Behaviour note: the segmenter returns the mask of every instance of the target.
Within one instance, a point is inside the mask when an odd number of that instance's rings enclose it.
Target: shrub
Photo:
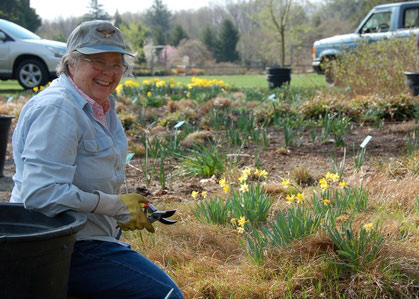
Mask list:
[[[338,63],[329,64],[337,82],[349,88],[352,94],[369,94],[396,95],[406,91],[406,79],[404,73],[406,71],[419,71],[418,51],[413,36],[408,40],[390,39],[377,42],[373,44],[363,43],[354,50],[346,53]]]

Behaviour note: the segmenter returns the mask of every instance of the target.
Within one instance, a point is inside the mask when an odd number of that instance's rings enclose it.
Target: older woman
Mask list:
[[[159,268],[119,240],[121,229],[146,229],[152,233],[154,229],[141,209],[148,200],[139,194],[119,194],[124,178],[127,141],[124,131],[115,111],[115,104],[111,96],[128,67],[125,57],[128,53],[120,30],[107,21],[91,21],[80,24],[68,38],[67,51],[61,62],[58,72],[59,77],[46,89],[31,99],[22,110],[13,137],[13,154],[16,165],[15,186],[12,192],[11,202],[23,202],[26,209],[37,210],[51,217],[69,209],[87,215],[87,225],[78,233],[71,263],[69,286],[69,295],[96,298],[164,298],[169,294],[170,298],[184,298],[176,284]]]

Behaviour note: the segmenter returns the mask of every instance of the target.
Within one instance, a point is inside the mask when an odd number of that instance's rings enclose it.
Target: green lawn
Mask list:
[[[223,80],[233,86],[241,88],[267,88],[268,84],[265,75],[215,75],[213,76],[199,76],[199,78],[206,79],[212,79]],[[321,87],[326,86],[324,76],[311,73],[306,73],[302,74],[292,74],[291,86],[296,87]],[[7,81],[0,81],[0,95],[4,97],[15,96],[24,92],[23,88],[14,80]],[[174,78],[176,82],[181,82],[184,84],[191,82],[192,76],[174,76],[170,77],[159,77],[160,79],[167,80]],[[138,77],[134,78],[128,77],[121,81],[132,80],[141,83],[145,80],[155,78],[157,77]]]
[[[211,76],[199,76],[199,78],[204,79],[213,79],[222,80],[226,82],[235,87],[246,88],[267,88],[268,86],[267,80],[265,75],[213,75]],[[305,73],[303,74],[292,74],[291,85],[296,87],[309,86],[315,87],[316,86],[327,86],[323,75],[319,75],[310,73]],[[147,80],[155,78],[159,78],[163,80],[169,80],[170,78],[174,78],[176,82],[180,82],[183,84],[190,83],[193,76],[171,76],[167,77],[146,77],[126,78],[122,81],[131,80],[141,83],[145,80]]]

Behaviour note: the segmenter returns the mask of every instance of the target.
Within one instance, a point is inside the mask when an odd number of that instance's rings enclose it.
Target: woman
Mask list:
[[[58,69],[58,78],[46,89],[28,101],[22,110],[13,137],[13,154],[16,165],[15,186],[12,192],[11,202],[23,202],[25,208],[37,210],[51,217],[69,209],[87,215],[87,225],[78,233],[72,257],[68,295],[92,298],[165,298],[169,292],[171,298],[184,298],[177,286],[163,271],[119,240],[121,229],[145,229],[154,233],[154,229],[141,209],[148,200],[138,194],[128,194],[118,195],[124,179],[127,141],[124,131],[115,111],[115,104],[111,96],[128,67],[125,57],[128,53],[120,30],[107,21],[90,21],[80,24],[70,35],[67,42],[67,50]]]

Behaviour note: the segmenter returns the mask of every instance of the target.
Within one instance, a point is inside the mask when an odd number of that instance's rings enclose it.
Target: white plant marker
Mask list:
[[[360,145],[361,148],[365,148],[368,143],[372,138],[372,136],[368,135],[363,141]]]

